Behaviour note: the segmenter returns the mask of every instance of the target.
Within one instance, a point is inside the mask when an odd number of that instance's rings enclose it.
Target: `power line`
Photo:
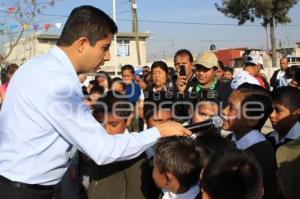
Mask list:
[[[194,25],[211,26],[233,26],[237,27],[238,26],[255,27],[262,27],[262,25],[248,24],[241,25],[235,24],[224,23],[220,23],[202,22],[195,22],[177,21],[168,21],[156,20],[140,19],[139,22],[154,23],[171,24],[175,24],[190,25]],[[280,26],[296,27],[300,27],[300,25],[286,25],[280,24]],[[119,18],[118,20],[123,21],[131,21],[131,19],[123,19]]]
[[[242,27],[262,27],[262,25],[252,24],[247,24],[241,25],[230,23],[221,23],[203,22],[197,22],[179,21],[160,20],[159,20],[139,19],[139,22],[152,23],[171,24],[191,25],[213,26],[223,26]],[[63,17],[67,17],[70,15],[55,14],[37,13],[36,15],[48,16]],[[296,27],[300,27],[300,25],[298,24],[278,24],[278,26]],[[133,20],[131,19],[127,19],[119,18],[118,21],[126,21],[130,22]],[[125,11],[120,11],[120,13],[123,13]],[[8,12],[6,11],[0,11],[1,12]]]
[[[263,41],[261,40],[228,40],[212,39],[196,39],[194,40],[179,40],[182,42],[213,42],[211,41],[216,42],[248,42],[252,41],[254,42]],[[154,39],[149,38],[149,40],[156,42],[172,42],[172,40],[168,39],[170,40]]]

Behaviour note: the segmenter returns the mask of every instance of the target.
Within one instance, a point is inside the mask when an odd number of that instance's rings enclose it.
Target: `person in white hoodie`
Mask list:
[[[263,65],[263,60],[261,56],[253,54],[254,55],[248,55],[245,59],[245,63],[244,70],[239,72],[234,78],[231,83],[231,88],[235,90],[236,89],[242,84],[244,83],[248,83],[252,84],[261,85],[259,81],[256,77],[259,73],[262,65]]]

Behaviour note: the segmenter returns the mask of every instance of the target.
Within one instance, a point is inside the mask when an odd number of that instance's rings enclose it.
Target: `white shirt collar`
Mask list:
[[[276,142],[276,144],[284,142],[285,139],[288,138],[294,140],[300,138],[300,123],[297,121],[294,125],[290,130],[286,136],[280,140],[278,140],[279,138],[278,132],[276,131],[274,131],[269,135],[275,138]]]
[[[199,193],[200,191],[199,184],[197,184],[190,188],[187,192],[179,194],[171,193],[173,192],[165,191],[163,189],[164,194],[162,198],[163,199],[192,199],[196,198],[196,197]]]
[[[129,134],[129,130],[126,128],[123,134]]]
[[[68,70],[78,81],[79,82],[77,74],[73,65],[71,61],[67,55],[62,49],[57,46],[55,46],[48,52],[51,54],[61,63],[61,66]]]
[[[258,143],[266,140],[264,136],[257,130],[252,130],[238,140],[236,140],[236,138],[235,134],[233,134],[232,139],[233,142],[235,142],[237,148],[241,150],[244,150]]]
[[[285,75],[285,71],[281,70],[279,70],[277,75],[277,79],[281,78],[282,77]]]

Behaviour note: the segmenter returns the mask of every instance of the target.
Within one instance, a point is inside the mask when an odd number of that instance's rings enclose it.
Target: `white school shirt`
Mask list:
[[[245,150],[254,145],[258,143],[266,140],[265,136],[262,133],[257,130],[252,130],[246,134],[241,138],[238,140],[236,140],[236,137],[234,133],[232,137],[232,142],[234,142],[237,148],[241,150]]]
[[[273,136],[276,141],[276,144],[283,143],[287,137],[289,139],[295,140],[299,138],[300,138],[300,123],[298,122],[296,122],[292,128],[290,130],[286,136],[280,140],[279,141],[279,136],[277,131],[273,131],[270,135],[272,138]]]
[[[196,197],[200,192],[200,188],[198,184],[193,186],[187,191],[187,192],[179,194],[171,193],[173,192],[165,191],[163,190],[164,195],[163,195],[162,199],[192,199],[196,198]]]

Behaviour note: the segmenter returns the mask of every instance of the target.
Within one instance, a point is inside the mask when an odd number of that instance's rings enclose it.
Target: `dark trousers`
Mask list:
[[[54,195],[54,189],[37,189],[26,187],[18,187],[11,183],[5,182],[4,182],[0,180],[0,198],[3,199],[52,199]]]

